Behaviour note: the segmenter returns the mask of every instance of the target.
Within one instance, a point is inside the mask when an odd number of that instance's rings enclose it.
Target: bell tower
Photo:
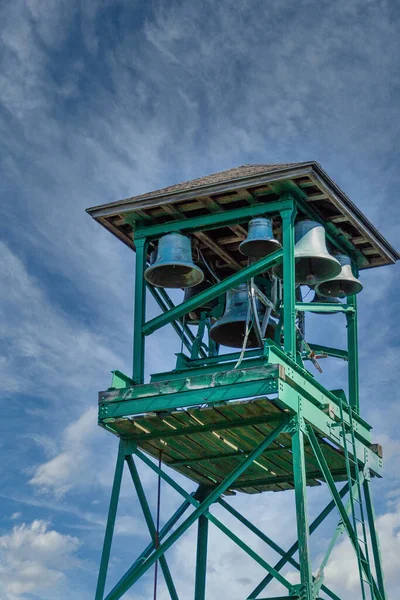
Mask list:
[[[89,214],[135,252],[135,299],[132,373],[127,375],[115,369],[110,388],[99,393],[99,425],[118,436],[119,446],[95,599],[118,600],[154,566],[164,578],[171,600],[181,598],[165,554],[191,526],[197,525],[196,570],[192,597],[196,600],[212,599],[207,595],[208,527],[210,522],[265,570],[265,576],[248,587],[247,600],[340,599],[334,584],[324,584],[324,570],[339,535],[345,534],[351,543],[358,570],[359,584],[356,599],[387,600],[371,491],[382,475],[382,448],[371,439],[371,426],[362,418],[362,400],[359,396],[357,331],[357,296],[362,290],[362,270],[396,263],[398,254],[316,162],[244,166],[117,202],[88,209]],[[119,581],[106,581],[122,475],[126,464],[149,532],[149,544],[141,551],[132,553],[132,563]],[[239,513],[230,500],[234,494],[258,495],[261,504],[266,493],[294,490],[297,527],[291,548],[283,548],[245,514]],[[170,323],[183,344],[172,371],[147,375],[145,361],[146,337]],[[152,514],[136,465],[140,461],[183,499],[181,505],[164,524]],[[310,311],[323,320],[325,314],[343,315],[337,326],[346,328],[347,347],[337,348],[308,342],[305,325]],[[235,529],[227,527],[212,511],[216,503],[278,554],[276,562],[267,562]],[[333,513],[337,524],[318,569],[312,569],[311,556],[314,531]],[[347,361],[347,381],[337,381],[331,390],[318,381],[321,359],[328,366],[333,359]],[[331,499],[312,520],[308,516],[307,487],[325,485]],[[147,321],[145,307],[151,294],[161,313]],[[190,495],[174,477],[174,471],[193,481],[193,491]],[[279,598],[268,592],[271,581],[279,582],[282,592]],[[167,289],[183,290],[181,303],[175,304]],[[299,572],[295,584],[284,575],[286,566]],[[303,290],[313,289],[312,301],[307,301]]]

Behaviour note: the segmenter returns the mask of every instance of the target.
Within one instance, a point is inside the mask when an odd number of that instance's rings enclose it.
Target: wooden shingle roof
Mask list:
[[[245,165],[173,185],[154,191],[86,209],[91,216],[131,248],[135,250],[134,237],[135,222],[144,221],[149,224],[160,224],[179,219],[183,219],[242,207],[251,204],[278,201],[283,191],[290,191],[302,200],[306,215],[310,210],[320,220],[334,225],[349,247],[353,248],[360,269],[392,264],[400,258],[398,253],[376,229],[346,195],[330,178],[316,161],[296,163]],[[216,267],[223,277],[245,265],[245,258],[238,250],[239,244],[246,236],[246,222],[196,235],[202,251],[213,263],[217,259]],[[275,232],[279,236],[279,218],[274,222]]]

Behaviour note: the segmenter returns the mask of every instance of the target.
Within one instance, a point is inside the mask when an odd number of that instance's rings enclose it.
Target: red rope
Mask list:
[[[157,498],[157,504],[156,527],[155,544],[155,548],[158,549],[159,545],[159,539],[160,517],[160,512],[161,490],[161,477],[159,473],[158,477]],[[153,600],[157,600],[157,594],[158,572],[158,561],[155,562],[154,579],[154,587]],[[162,452],[160,449],[159,454],[159,459],[158,464],[159,470],[161,470],[162,462],[161,458]]]

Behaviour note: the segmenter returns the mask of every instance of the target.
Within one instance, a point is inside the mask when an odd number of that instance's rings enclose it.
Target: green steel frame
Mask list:
[[[313,600],[326,597],[339,600],[339,596],[323,583],[323,572],[339,534],[345,530],[354,548],[360,571],[360,599],[386,600],[381,558],[370,489],[371,476],[381,477],[382,461],[378,448],[371,444],[370,427],[360,416],[357,334],[357,305],[354,296],[341,305],[301,303],[296,299],[294,245],[294,222],[297,210],[305,211],[304,199],[283,188],[280,200],[161,224],[135,223],[136,267],[132,378],[114,370],[111,388],[99,394],[99,425],[120,436],[120,441],[96,592],[95,600],[115,600],[121,597],[158,561],[171,599],[180,598],[164,553],[197,521],[197,543],[194,600],[205,600],[209,521],[266,570],[266,575],[247,596],[248,600],[262,600],[260,595],[273,579],[286,588],[286,598]],[[244,222],[261,214],[281,217],[283,249],[254,262],[176,307],[166,292],[149,286],[144,279],[148,242],[172,230],[192,233]],[[283,299],[280,322],[284,333],[283,347],[267,339],[263,348],[245,352],[240,369],[234,369],[240,353],[215,355],[215,348],[208,349],[202,341],[208,319],[203,313],[196,336],[185,322],[185,314],[260,274],[283,261]],[[183,466],[236,460],[235,467],[226,471],[212,485],[200,482],[196,491],[189,495],[166,470],[160,468],[147,455],[148,443],[159,438],[164,441],[227,429],[245,437],[243,427],[268,425],[269,429],[245,452],[239,449],[220,456],[214,448],[204,455],[175,461],[169,465],[178,471]],[[310,345],[312,352],[345,360],[348,364],[348,401],[341,390],[327,391],[303,366],[296,328],[296,313],[311,311],[325,313],[343,311],[347,321],[347,349]],[[249,485],[271,485],[289,483],[294,491],[297,520],[297,541],[286,551],[229,504],[229,493]],[[105,587],[123,470],[126,461],[150,537],[150,543],[105,597]],[[162,417],[182,408],[224,406],[235,400],[272,396],[281,411],[274,416],[262,415],[222,422],[201,423],[181,430],[143,431],[134,428],[135,416],[157,414]],[[147,336],[168,324],[172,325],[190,355],[178,354],[176,367],[172,372],[155,374],[145,385],[145,341]],[[140,461],[183,497],[183,503],[158,532],[136,466],[135,459]],[[271,565],[210,512],[216,502],[280,556],[278,563]],[[313,576],[309,537],[336,508],[340,519],[317,574]],[[278,462],[283,451],[290,453],[291,474],[252,480],[251,469],[268,455]],[[333,499],[309,525],[306,487],[312,482],[325,481]],[[334,227],[328,223],[327,232],[331,242],[341,249],[345,241],[348,254],[356,258],[358,250],[337,235]],[[158,316],[146,322],[146,288],[150,292],[163,312]],[[354,514],[356,505],[361,506],[363,532],[369,531],[369,541],[360,538]],[[292,584],[281,572],[287,564],[299,571],[298,584]],[[326,444],[333,448],[342,462],[340,467],[330,459]],[[276,441],[290,435],[291,446]],[[339,490],[336,482],[344,480],[344,486]],[[346,493],[349,497],[347,505],[342,504]],[[189,506],[194,510],[183,518]],[[372,550],[372,560],[368,555],[368,544]]]

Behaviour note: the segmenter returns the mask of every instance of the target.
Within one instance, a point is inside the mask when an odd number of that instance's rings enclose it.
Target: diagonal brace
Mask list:
[[[337,490],[329,470],[329,467],[319,445],[315,434],[311,425],[307,423],[307,433],[314,453],[318,461],[319,465],[333,498],[354,549],[360,553],[362,569],[368,581],[369,579],[369,575],[365,566],[366,562],[366,558],[358,543],[357,532],[354,530],[342,501]],[[372,575],[371,576],[371,582],[376,600],[383,600],[380,592]]]
[[[233,483],[262,453],[287,427],[288,419],[284,419],[240,464],[236,466],[228,476],[218,485],[213,490],[209,495],[186,519],[159,547],[144,563],[136,568],[130,568],[122,579],[113,589],[107,597],[107,600],[116,600],[122,596],[173,544],[200,516],[206,512],[213,502],[217,500]],[[136,453],[140,457],[141,453]]]
[[[283,250],[278,250],[246,267],[234,274],[217,283],[164,313],[152,319],[143,325],[142,330],[142,334],[146,336],[193,310],[204,303],[206,303],[242,283],[282,262]]]
[[[335,507],[334,501],[332,500],[313,521],[310,526],[310,534],[312,534],[331,512]],[[296,541],[289,549],[286,553],[276,564],[274,568],[279,571],[284,567],[298,550],[298,541]],[[253,591],[248,598],[248,600],[252,600],[256,598],[272,580],[273,578],[269,573]],[[349,487],[347,482],[340,491],[339,494],[342,499],[348,491]],[[324,586],[322,586],[325,593],[335,600],[339,600],[337,596],[333,594]]]
[[[292,589],[292,584],[279,574],[274,568],[261,558],[246,544],[221,523],[221,521],[207,511],[205,515],[209,521],[210,521],[241,548],[259,564],[264,567],[267,571],[288,589]],[[160,471],[157,466],[138,450],[136,454],[140,454],[140,458],[156,473],[160,475],[174,489],[189,501],[190,501],[193,506],[197,507],[201,504],[195,499],[197,492],[193,499],[184,489],[163,471]]]
[[[154,546],[155,548],[157,534],[153,519],[141,481],[134,461],[131,455],[125,457],[138,497]],[[171,599],[172,600],[179,600],[165,556],[164,555],[160,557],[160,564]]]

